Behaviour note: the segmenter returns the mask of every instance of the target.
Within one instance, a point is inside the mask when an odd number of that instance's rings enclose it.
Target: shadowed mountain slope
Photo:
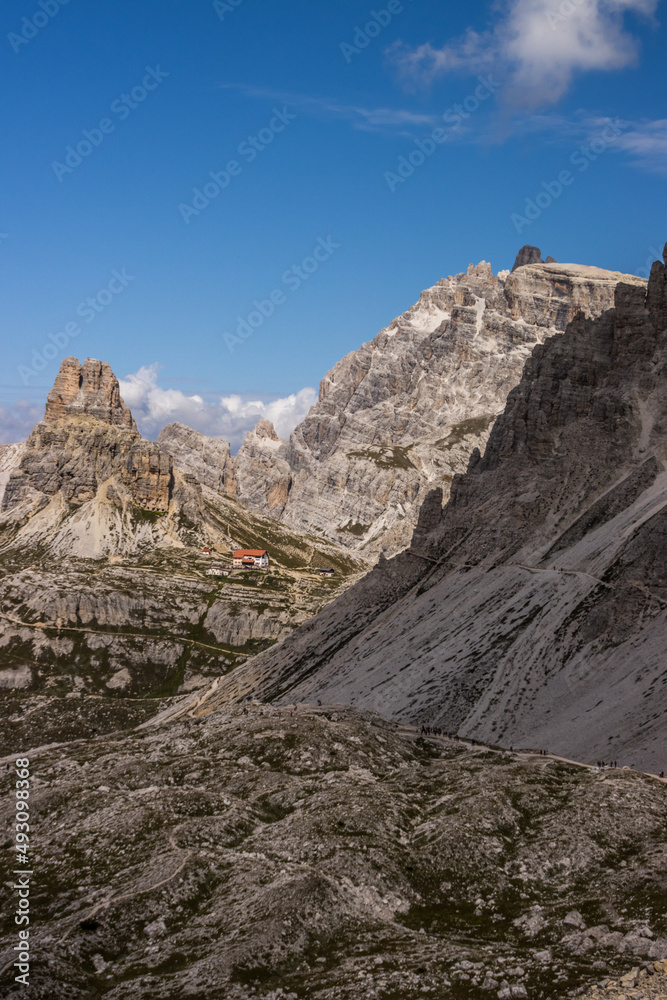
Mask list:
[[[454,477],[449,503],[442,511],[437,491],[424,503],[410,549],[389,561],[382,560],[367,577],[272,651],[256,657],[221,684],[220,699],[253,691],[279,701],[323,699],[348,702],[396,717],[433,722],[489,741],[544,746],[584,759],[617,758],[643,766],[663,767],[667,750],[667,674],[664,652],[667,630],[667,282],[664,264],[655,262],[648,288],[618,284],[614,308],[593,321],[579,314],[563,333],[536,347],[491,434],[485,453],[473,452],[467,474]]]

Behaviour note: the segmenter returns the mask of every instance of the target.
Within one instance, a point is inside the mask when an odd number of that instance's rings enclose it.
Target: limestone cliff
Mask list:
[[[120,396],[119,384],[108,363],[88,358],[81,366],[76,358],[68,357],[62,363],[53,387],[48,396],[44,421],[51,424],[66,416],[85,414],[112,425],[136,430],[136,425],[129,410]]]
[[[25,446],[22,442],[13,444],[4,444],[0,445],[0,511],[2,508],[2,503],[6,486],[9,479],[14,472],[18,470]]]
[[[519,382],[524,363],[537,343],[562,330],[580,309],[593,318],[612,307],[615,287],[621,279],[644,289],[644,280],[583,265],[533,262],[536,254],[526,253],[514,272],[495,275],[485,261],[426,290],[417,303],[369,342],[340,361],[321,381],[318,402],[283,445],[252,440],[243,448],[237,470],[240,495],[253,508],[275,516],[299,531],[322,534],[369,557],[398,551],[409,543],[420,503],[431,487],[441,487],[446,500],[453,476],[465,470],[471,449],[484,447],[492,423],[504,405],[508,392]]]
[[[265,647],[306,620],[364,565],[325,541],[318,545],[270,519],[254,515],[231,497],[234,476],[228,446],[176,424],[165,430],[160,443],[142,440],[118,392],[118,383],[107,364],[88,359],[83,365],[66,358],[49,396],[45,416],[23,445],[0,446],[0,650],[0,689],[22,687],[41,690],[76,689],[99,693],[145,693],[169,686],[172,691],[202,684],[204,675],[231,667],[240,658]],[[230,566],[233,551],[240,546],[267,548],[272,566],[268,574],[206,575],[212,560],[201,553],[205,547]],[[323,582],[313,570],[330,565],[336,568],[337,580]]]
[[[135,505],[150,511],[168,511],[173,489],[173,465],[169,455],[153,443],[142,440],[130,412],[120,396],[118,381],[107,363],[87,358],[83,365],[71,356],[63,361],[47,401],[44,420],[36,426],[26,442],[19,466],[9,476],[2,501],[2,511],[8,511],[24,500],[60,496],[69,504],[80,505],[94,499],[106,482],[115,479],[118,489],[125,487]]]
[[[204,485],[233,497],[237,495],[237,487],[234,462],[231,457],[229,443],[219,438],[208,437],[178,422],[167,425],[161,430],[157,439],[158,446],[172,457],[174,463],[181,471],[192,474]]]
[[[534,347],[518,386],[510,392],[503,414],[495,421],[485,452],[472,454],[467,474],[454,477],[450,499],[441,513],[438,495],[428,498],[410,549],[375,570],[272,653],[256,658],[228,682],[224,698],[252,690],[272,698],[350,702],[398,717],[425,720],[490,741],[551,748],[584,759],[623,757],[638,766],[665,767],[667,690],[663,683],[667,606],[667,270],[656,261],[648,285],[621,283],[615,290],[615,308],[592,320],[579,313],[564,332]],[[519,280],[537,265],[520,267],[512,278]]]
[[[284,442],[279,439],[271,422],[262,418],[246,436],[236,458],[235,465],[239,500],[252,509],[260,510],[278,519],[284,511],[292,485],[292,469],[284,457]]]
[[[527,245],[518,253],[513,270],[495,274],[485,261],[424,291],[418,302],[370,341],[345,357],[322,379],[318,401],[287,441],[280,440],[271,422],[261,419],[232,459],[226,441],[209,438],[177,423],[163,429],[157,441],[180,468],[214,489],[234,497],[254,511],[278,519],[300,533],[319,536],[356,551],[368,560],[399,551],[409,544],[420,506],[429,489],[440,488],[446,501],[453,477],[466,469],[471,450],[484,447],[491,426],[535,345],[563,330],[579,310],[594,318],[613,306],[614,287],[622,280],[644,289],[643,279],[584,265],[543,262],[539,249]]]

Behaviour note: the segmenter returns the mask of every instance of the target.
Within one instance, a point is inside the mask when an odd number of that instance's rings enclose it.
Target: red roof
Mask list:
[[[235,559],[242,559],[248,557],[261,557],[266,555],[266,550],[237,550],[232,557]]]

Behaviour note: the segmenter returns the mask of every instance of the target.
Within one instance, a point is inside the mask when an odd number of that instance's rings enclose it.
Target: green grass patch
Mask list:
[[[368,532],[371,526],[369,525],[364,525],[360,523],[354,523],[350,521],[345,525],[341,526],[337,529],[340,531],[349,533],[357,537],[361,537]]]
[[[370,448],[365,450],[348,452],[346,457],[371,461],[379,468],[407,469],[416,468],[408,456],[409,448],[394,446],[392,447],[382,447]]]

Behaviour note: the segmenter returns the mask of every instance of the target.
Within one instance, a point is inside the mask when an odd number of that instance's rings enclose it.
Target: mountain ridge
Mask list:
[[[420,504],[428,490],[439,485],[447,497],[453,476],[465,470],[470,450],[485,445],[492,422],[503,407],[509,390],[518,383],[523,365],[535,344],[562,330],[580,309],[595,317],[613,306],[614,287],[622,280],[646,288],[644,279],[586,265],[543,262],[538,248],[523,247],[512,270],[495,274],[485,260],[425,290],[417,302],[371,339],[341,359],[321,380],[318,401],[285,442],[265,420],[247,435],[237,455],[230,460],[230,488],[250,508],[281,521],[302,532],[319,534],[374,561],[381,552],[391,556],[409,544]],[[193,472],[202,445],[194,445]],[[166,428],[161,442],[169,448]]]
[[[443,509],[440,490],[429,495],[408,550],[390,560],[382,559],[369,575],[270,653],[259,655],[222,683],[219,699],[251,693],[278,701],[323,699],[350,703],[411,721],[428,720],[488,741],[559,747],[584,760],[599,752],[632,754],[634,762],[664,767],[667,698],[661,661],[667,620],[667,445],[667,400],[663,389],[667,365],[667,282],[664,264],[655,262],[647,288],[620,283],[616,289],[614,309],[591,321],[579,314],[564,332],[535,347],[518,386],[510,392],[504,413],[495,421],[484,455],[473,451],[466,474],[454,476],[449,502]]]
[[[2,655],[0,689],[83,692],[109,695],[183,691],[206,683],[206,679],[273,642],[305,620],[367,564],[325,540],[307,537],[248,509],[219,489],[226,485],[221,460],[230,453],[227,445],[212,441],[199,457],[198,474],[181,470],[161,444],[142,439],[109,365],[94,359],[65,358],[47,401],[45,415],[24,444],[0,448],[0,648]],[[259,546],[270,551],[270,569],[261,574],[208,575],[213,557],[231,566],[235,548]],[[316,569],[333,566],[337,579],[321,581]],[[190,429],[179,428],[180,439],[192,455]]]

